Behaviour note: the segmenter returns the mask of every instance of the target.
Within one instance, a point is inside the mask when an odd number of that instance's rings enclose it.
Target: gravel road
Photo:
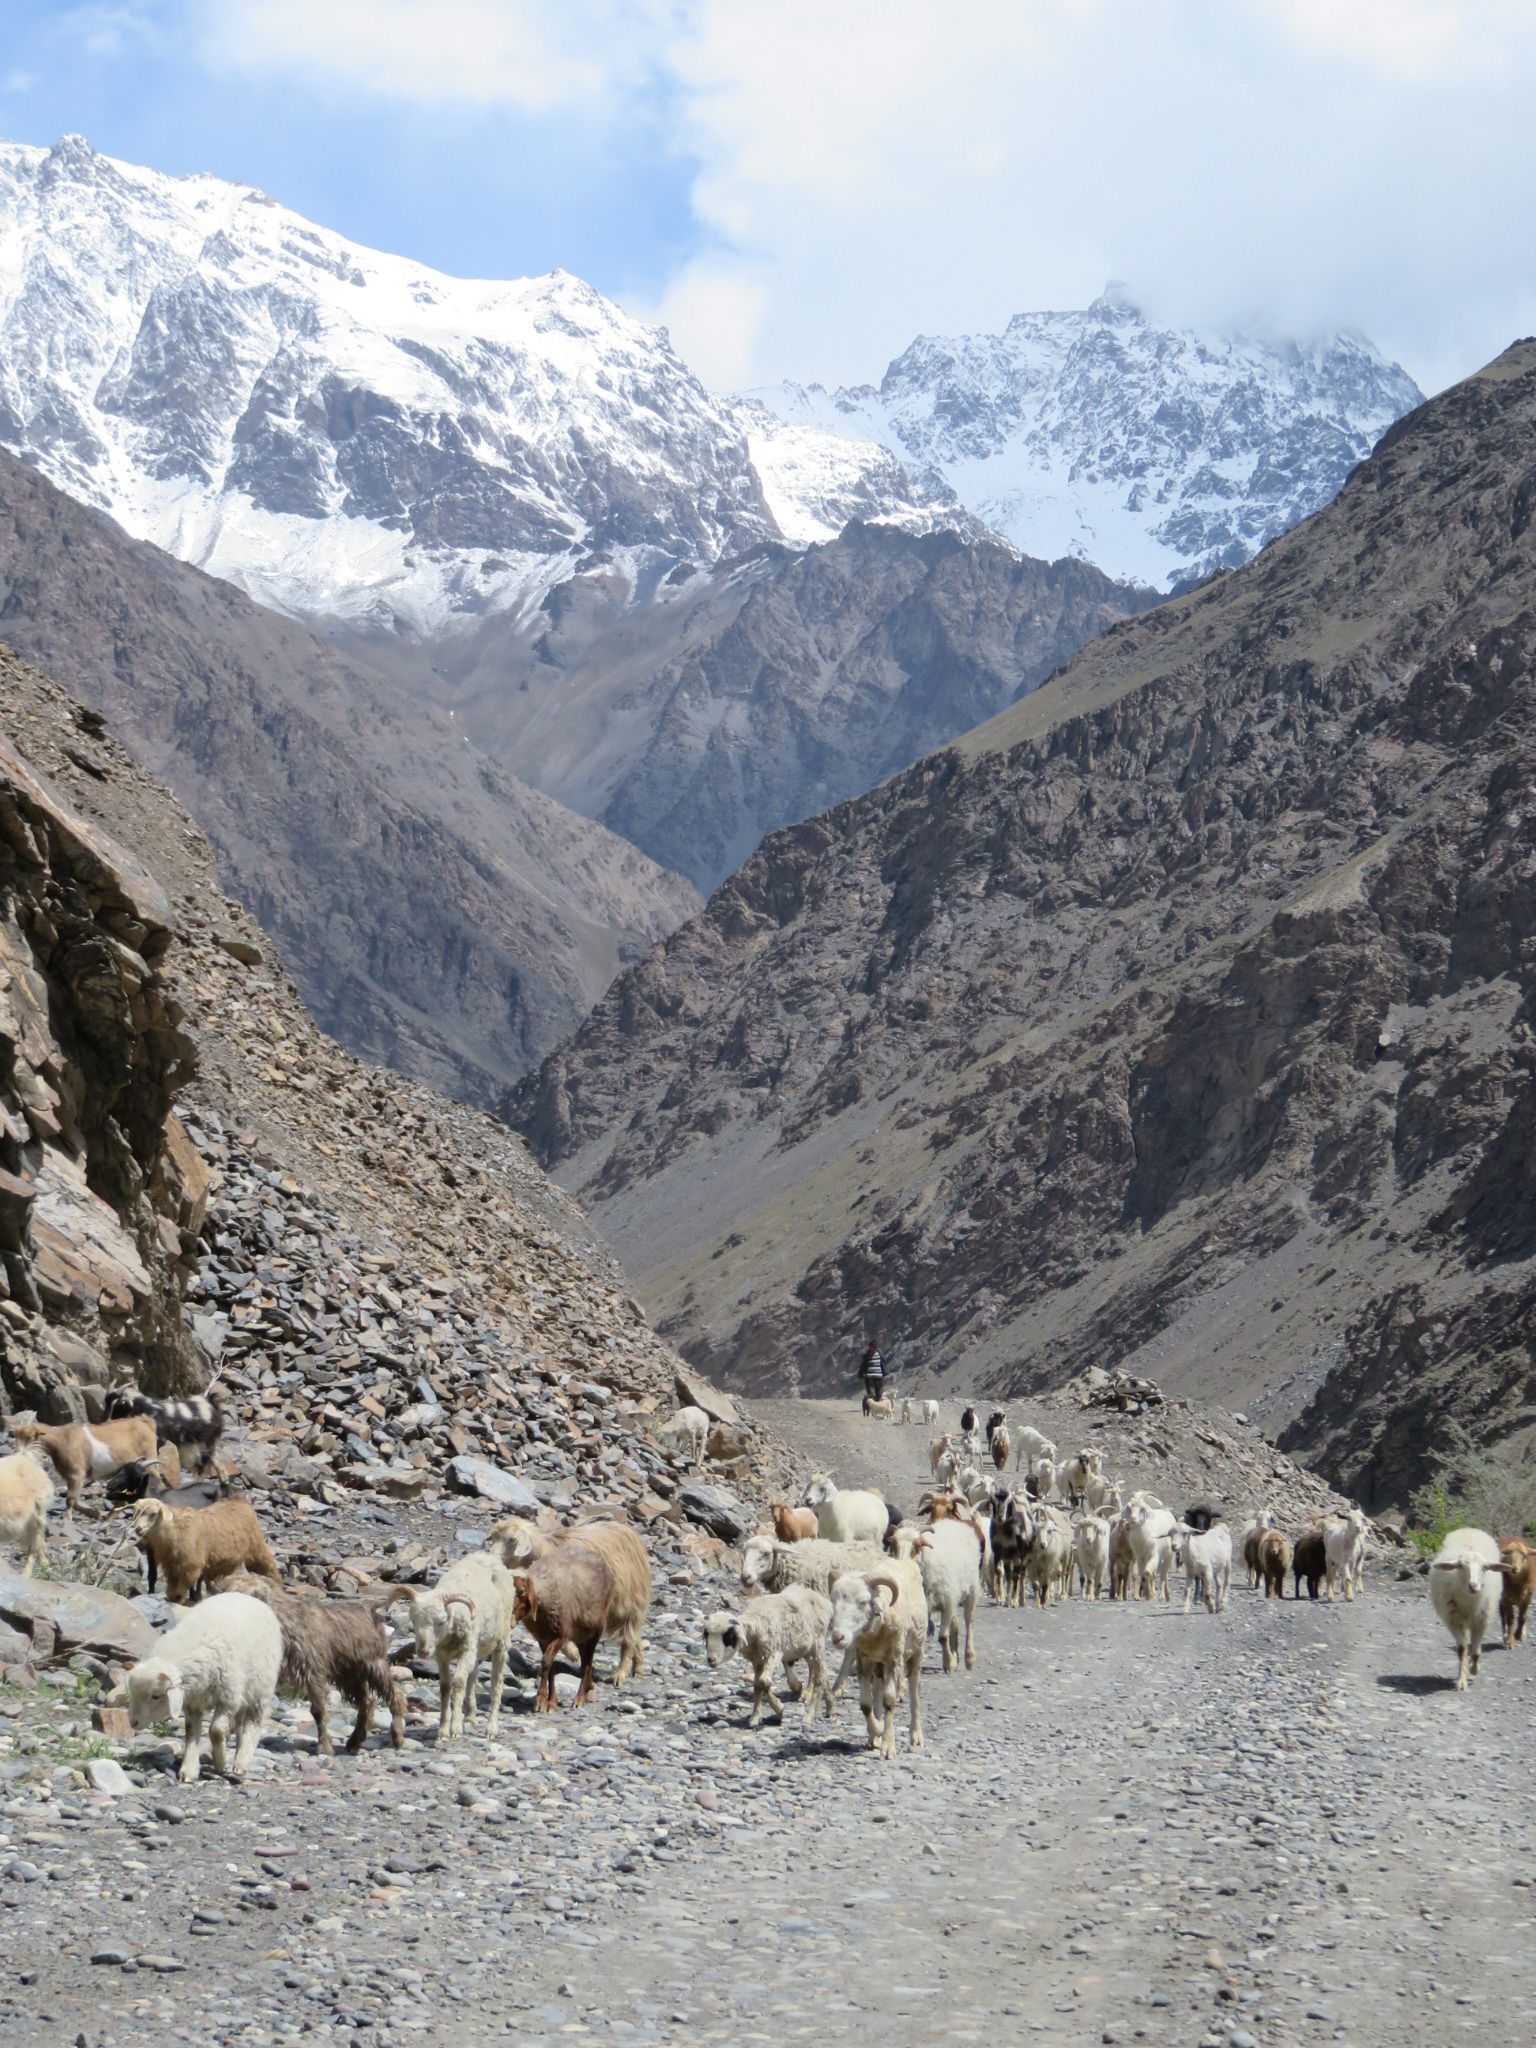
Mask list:
[[[1536,1982],[1528,1959],[1536,1863],[1527,1743],[1536,1707],[1536,1653],[1491,1651],[1470,1695],[1452,1694],[1453,1655],[1416,1579],[1376,1566],[1356,1604],[1270,1604],[1240,1588],[1226,1617],[1077,1601],[1042,1612],[982,1611],[975,1673],[924,1672],[926,1749],[884,1767],[863,1755],[857,1705],[845,1699],[837,1723],[745,1731],[744,1668],[710,1674],[698,1650],[697,1620],[727,1582],[680,1572],[659,1590],[647,1678],[585,1713],[534,1722],[527,1675],[515,1680],[501,1739],[436,1754],[423,1686],[405,1750],[315,1764],[305,1714],[284,1710],[247,1785],[175,1786],[168,1745],[124,1745],[120,1759],[146,1782],[114,1800],[24,1752],[0,1775],[0,2041],[51,2043],[485,2042],[764,2043],[838,2036],[899,2044],[1020,2038],[1052,2043],[1252,2044],[1522,2042],[1536,2038]],[[806,1458],[910,1492],[920,1472],[924,1433],[864,1427],[815,1403],[759,1410]],[[0,1702],[13,1742],[61,1711],[33,1699]]]

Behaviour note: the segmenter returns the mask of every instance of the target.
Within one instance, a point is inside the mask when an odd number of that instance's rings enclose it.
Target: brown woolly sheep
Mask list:
[[[1528,1611],[1536,1591],[1536,1547],[1522,1538],[1508,1538],[1499,1542],[1504,1581],[1500,1599],[1500,1617],[1506,1651],[1525,1640]]]
[[[610,1630],[610,1609],[615,1592],[614,1574],[605,1556],[581,1542],[567,1540],[533,1561],[527,1570],[514,1573],[513,1621],[524,1625],[542,1648],[543,1655],[534,1711],[554,1711],[557,1705],[552,1670],[560,1649],[567,1641],[576,1647],[580,1665],[580,1679],[574,1705],[579,1708],[589,1699],[594,1686],[593,1662],[598,1644]]]
[[[593,1520],[552,1534],[519,1517],[509,1516],[493,1526],[486,1544],[511,1570],[524,1568],[572,1543],[597,1551],[607,1562],[612,1578],[604,1633],[620,1639],[620,1655],[613,1683],[619,1687],[627,1677],[644,1673],[643,1627],[648,1614],[652,1588],[650,1562],[644,1544],[633,1529],[612,1520]]]
[[[1257,1548],[1257,1567],[1267,1598],[1283,1599],[1285,1579],[1292,1566],[1293,1548],[1289,1539],[1278,1529],[1266,1529],[1260,1533]]]
[[[207,1582],[244,1569],[277,1581],[280,1575],[253,1508],[243,1499],[222,1500],[206,1507],[174,1508],[163,1499],[144,1499],[136,1504],[133,1511],[134,1540],[165,1577],[165,1598],[178,1605],[198,1596]]]

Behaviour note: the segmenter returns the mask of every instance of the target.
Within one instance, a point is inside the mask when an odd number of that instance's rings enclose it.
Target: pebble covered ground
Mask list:
[[[500,1738],[437,1751],[433,1687],[416,1684],[406,1747],[318,1764],[305,1711],[282,1708],[246,1784],[176,1785],[169,1742],[90,1743],[83,1704],[53,1685],[0,1700],[0,2040],[109,2047],[152,2040],[226,2044],[565,2041],[748,2043],[847,2035],[905,2043],[1012,2038],[1253,2048],[1536,2038],[1536,1985],[1528,1960],[1536,1857],[1523,1739],[1536,1704],[1536,1653],[1492,1651],[1468,1696],[1449,1690],[1454,1658],[1413,1572],[1374,1557],[1361,1601],[1273,1605],[1240,1586],[1226,1616],[1075,1601],[1043,1612],[982,1609],[974,1673],[924,1672],[925,1749],[884,1767],[862,1754],[862,1722],[848,1697],[833,1721],[746,1730],[745,1666],[710,1673],[699,1649],[699,1620],[731,1584],[658,1533],[658,1585],[644,1679],[581,1713],[533,1718],[531,1661],[519,1655]],[[772,1412],[803,1463],[864,1454],[888,1486],[916,1484],[922,1433],[855,1427],[816,1403]],[[475,1529],[473,1502],[440,1511]]]

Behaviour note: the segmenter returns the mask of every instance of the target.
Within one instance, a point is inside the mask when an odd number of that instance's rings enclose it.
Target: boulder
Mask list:
[[[540,1497],[525,1482],[506,1472],[488,1460],[464,1453],[451,1459],[447,1468],[448,1485],[456,1492],[474,1495],[514,1512],[529,1513],[537,1511],[541,1504]]]
[[[86,1763],[86,1777],[93,1789],[103,1792],[114,1798],[131,1794],[135,1789],[131,1780],[121,1765],[111,1758],[93,1758]]]
[[[734,1399],[688,1367],[679,1364],[674,1371],[674,1388],[680,1406],[697,1406],[714,1422],[733,1427],[740,1427],[744,1420]]]
[[[704,1527],[727,1543],[737,1543],[755,1528],[757,1518],[753,1510],[724,1489],[695,1481],[680,1487],[676,1502],[688,1520]]]
[[[132,1663],[151,1652],[157,1637],[146,1618],[129,1602],[105,1590],[76,1584],[28,1579],[0,1570],[0,1621],[35,1638],[52,1633],[54,1655],[67,1655],[82,1647],[122,1662]]]

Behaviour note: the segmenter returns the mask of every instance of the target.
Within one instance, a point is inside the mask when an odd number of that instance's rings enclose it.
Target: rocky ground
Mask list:
[[[644,1679],[586,1712],[533,1720],[529,1664],[512,1676],[501,1737],[438,1753],[426,1684],[415,1685],[406,1749],[317,1764],[304,1710],[282,1709],[246,1785],[174,1783],[169,1743],[91,1738],[88,1677],[0,1698],[0,2039],[33,2042],[329,2042],[780,2041],[871,2029],[894,2043],[1021,2036],[1054,2043],[1395,2044],[1531,2038],[1536,1990],[1528,1964],[1534,1815],[1508,1731],[1530,1725],[1536,1661],[1494,1649],[1469,1696],[1451,1693],[1452,1656],[1411,1566],[1373,1554],[1362,1601],[1272,1606],[1241,1588],[1226,1616],[1076,1602],[1042,1613],[983,1610],[974,1674],[924,1677],[926,1748],[883,1768],[861,1755],[857,1709],[845,1700],[835,1723],[746,1730],[742,1673],[704,1667],[697,1623],[730,1582],[663,1520],[654,1532],[658,1584]],[[926,1432],[862,1424],[842,1406],[785,1403],[766,1414],[802,1469],[827,1462],[903,1497],[919,1488]],[[484,1529],[486,1509],[446,1494],[438,1503],[340,1504],[314,1549],[444,1554]],[[1228,1435],[1204,1489],[1226,1499],[1268,1454]],[[285,1563],[298,1541],[292,1518],[270,1503]],[[1303,1503],[1283,1469],[1272,1497]]]

